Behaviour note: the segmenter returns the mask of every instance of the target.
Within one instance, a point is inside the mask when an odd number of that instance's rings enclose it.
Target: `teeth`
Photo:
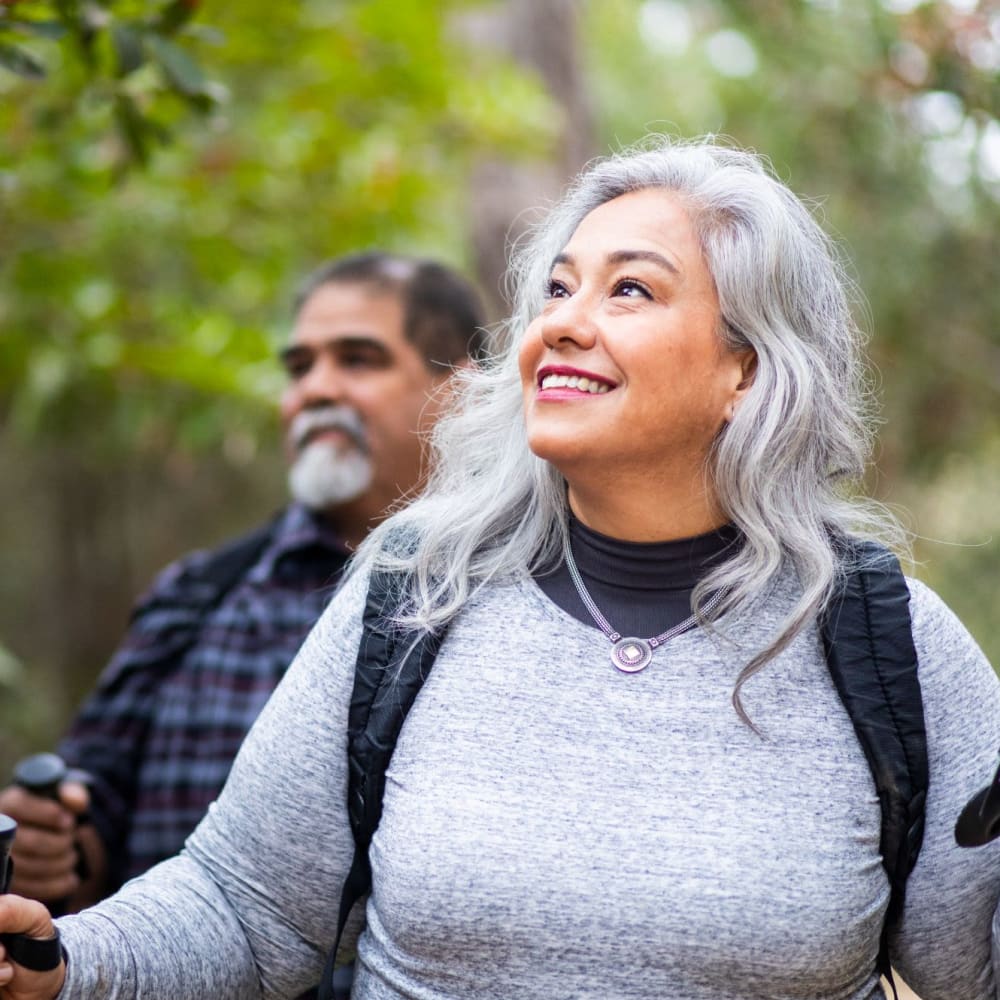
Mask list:
[[[602,394],[607,392],[611,389],[607,384],[583,376],[550,374],[543,377],[540,388],[545,389],[567,387],[591,394]]]

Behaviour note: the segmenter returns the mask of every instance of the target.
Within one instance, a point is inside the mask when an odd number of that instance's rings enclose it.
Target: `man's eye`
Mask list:
[[[388,359],[382,351],[359,349],[343,351],[339,354],[338,361],[342,367],[353,369],[374,369],[387,367]]]
[[[313,358],[306,356],[293,355],[282,358],[282,364],[286,374],[291,380],[298,380],[304,377],[309,372],[313,365]]]

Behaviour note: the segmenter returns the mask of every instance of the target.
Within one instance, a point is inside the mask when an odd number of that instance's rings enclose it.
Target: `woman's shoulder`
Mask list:
[[[975,639],[954,612],[932,588],[916,578],[906,577],[910,596],[910,611],[913,637],[919,664],[919,673],[926,700],[937,695],[967,699],[987,695],[992,699],[1000,686],[995,672]]]
[[[914,577],[906,576],[906,582],[910,595],[910,614],[915,641],[927,647],[939,648],[944,647],[952,648],[956,643],[973,647],[982,655],[972,636],[953,610],[948,606],[938,593],[927,584]]]
[[[369,582],[370,572],[364,567],[349,567],[337,583],[330,599],[311,632],[315,640],[321,639],[326,643],[353,638],[360,630]]]

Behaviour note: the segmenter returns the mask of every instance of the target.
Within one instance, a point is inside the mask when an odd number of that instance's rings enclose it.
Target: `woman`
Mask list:
[[[455,415],[437,434],[438,472],[426,495],[375,532],[243,748],[226,789],[185,850],[99,907],[60,922],[69,966],[41,976],[0,964],[4,998],[59,997],[292,997],[316,980],[336,922],[336,901],[353,849],[344,806],[346,717],[368,573],[374,568],[406,569],[412,582],[401,623],[450,629],[396,746],[372,853],[373,885],[359,942],[354,998],[622,997],[667,1000],[806,998],[870,1000],[881,995],[875,961],[889,892],[879,853],[880,814],[869,767],[829,677],[815,625],[842,572],[836,540],[852,531],[893,533],[885,515],[844,491],[862,472],[868,449],[861,364],[843,276],[831,246],[802,204],[749,154],[712,144],[660,141],[587,170],[517,260],[518,306],[494,365],[470,376]],[[924,844],[891,951],[894,962],[925,1000],[983,1000],[994,995],[989,926],[1000,888],[996,850],[958,851],[951,836],[956,814],[989,769],[1000,738],[1000,685],[969,635],[931,592],[912,581],[910,605],[926,713],[931,776]],[[45,936],[50,923],[31,903],[0,901],[0,927]],[[659,640],[616,643],[610,633]]]

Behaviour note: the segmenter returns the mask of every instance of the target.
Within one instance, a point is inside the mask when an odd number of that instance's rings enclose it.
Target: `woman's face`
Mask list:
[[[585,217],[553,264],[544,308],[525,333],[519,356],[529,443],[533,451],[556,466],[570,483],[571,495],[575,484],[607,483],[609,488],[655,488],[657,481],[704,483],[705,456],[749,380],[753,352],[732,353],[718,337],[720,318],[718,299],[687,211],[676,194],[656,188],[633,192],[603,204]]]

